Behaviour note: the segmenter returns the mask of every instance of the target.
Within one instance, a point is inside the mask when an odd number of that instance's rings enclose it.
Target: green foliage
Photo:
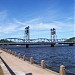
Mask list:
[[[68,39],[64,42],[75,42],[75,37],[73,37]]]
[[[1,43],[12,43],[12,41],[9,41],[5,39],[1,39],[0,42]]]

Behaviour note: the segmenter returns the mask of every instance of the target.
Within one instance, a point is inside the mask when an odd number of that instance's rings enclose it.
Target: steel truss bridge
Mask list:
[[[52,40],[50,39],[42,38],[34,39],[30,39],[26,42],[24,39],[16,38],[6,38],[6,40],[13,41],[15,42],[9,43],[0,43],[0,45],[25,45],[27,49],[30,45],[51,45],[49,46],[53,47],[57,44],[69,44],[69,46],[73,46],[75,43],[75,42],[64,42],[64,40],[62,39],[58,39],[52,42]]]
[[[51,45],[49,46],[53,47],[57,44],[69,44],[69,46],[73,46],[75,43],[75,42],[57,42],[59,43],[55,42],[21,42],[15,43],[16,42],[12,43],[0,43],[0,45],[25,45],[27,49],[28,48],[29,48],[30,45]]]
[[[25,39],[17,38],[6,38],[6,40],[15,42],[52,42],[53,40],[51,39],[43,38],[31,39],[30,39],[27,41]],[[66,40],[67,39],[57,39],[53,41],[56,42],[62,42]]]

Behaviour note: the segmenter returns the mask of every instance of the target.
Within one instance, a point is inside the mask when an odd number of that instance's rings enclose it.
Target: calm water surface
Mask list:
[[[66,67],[67,72],[71,72],[75,73],[75,46],[58,46],[54,47],[46,46],[33,46],[29,48],[25,48],[25,46],[0,46],[0,47],[10,49],[18,54],[20,51],[22,57],[24,54],[25,54],[27,58],[28,61],[30,58],[30,57],[34,57],[35,62],[36,64],[40,64],[40,62],[42,59],[45,60],[46,64],[47,64],[47,68],[51,69],[55,71],[59,72],[59,66],[61,65],[65,65]],[[69,74],[71,73],[67,74],[68,75],[75,75],[75,74],[71,74],[73,73]],[[49,66],[51,67],[48,67]]]

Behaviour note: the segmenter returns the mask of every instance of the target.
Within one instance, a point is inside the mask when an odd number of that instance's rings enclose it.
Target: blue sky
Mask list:
[[[31,40],[33,38],[49,38],[50,40],[50,30],[51,28],[55,28],[56,30],[57,38],[68,38],[73,37],[75,36],[75,32],[74,15],[74,4],[75,0],[0,0],[0,39],[5,38],[23,38],[24,36],[24,31],[25,27],[30,26],[30,36]]]

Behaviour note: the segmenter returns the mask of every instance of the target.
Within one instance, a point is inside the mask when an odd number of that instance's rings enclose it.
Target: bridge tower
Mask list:
[[[30,37],[29,36],[29,26],[25,28],[25,42],[29,42]]]
[[[54,28],[52,29],[51,30],[51,42],[55,42],[56,40],[56,29]]]

